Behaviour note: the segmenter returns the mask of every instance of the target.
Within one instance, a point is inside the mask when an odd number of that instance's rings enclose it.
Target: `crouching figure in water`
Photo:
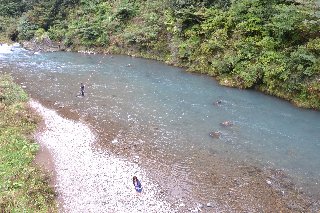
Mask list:
[[[82,82],[80,85],[80,90],[81,96],[84,96],[84,84]]]
[[[142,187],[140,182],[136,176],[133,176],[133,184],[135,188],[136,191],[140,193],[142,191]]]

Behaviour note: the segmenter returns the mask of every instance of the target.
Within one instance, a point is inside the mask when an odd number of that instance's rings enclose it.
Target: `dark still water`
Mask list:
[[[10,72],[18,79],[30,94],[45,101],[50,101],[57,106],[62,106],[80,114],[82,118],[90,118],[99,131],[109,131],[108,136],[102,140],[102,144],[113,146],[116,151],[123,147],[141,146],[142,151],[132,148],[129,157],[137,158],[137,154],[148,166],[156,168],[162,166],[171,178],[187,179],[194,170],[199,174],[210,170],[211,165],[210,156],[219,156],[234,162],[243,162],[263,168],[281,169],[303,190],[313,195],[320,195],[320,112],[296,108],[287,102],[254,91],[234,89],[220,86],[210,77],[187,73],[182,69],[165,65],[156,61],[113,55],[89,55],[62,52],[33,54],[16,46],[12,51],[0,54],[0,70]],[[84,98],[75,97],[79,94],[80,81],[84,83],[86,93]],[[220,131],[220,139],[208,136],[211,131]],[[219,124],[225,121],[230,121],[234,124],[228,128]],[[221,104],[213,104],[220,99]],[[173,193],[185,193],[181,190]]]

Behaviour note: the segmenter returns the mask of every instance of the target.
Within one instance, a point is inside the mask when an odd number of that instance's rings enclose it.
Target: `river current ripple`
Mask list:
[[[320,112],[296,108],[287,102],[255,91],[221,87],[210,77],[187,73],[182,69],[168,66],[155,61],[112,55],[90,55],[63,52],[49,53],[35,53],[16,46],[2,46],[0,53],[0,72],[10,72],[21,85],[35,98],[58,111],[62,109],[80,116],[80,120],[90,123],[96,131],[99,143],[94,145],[102,150],[107,150],[136,164],[149,171],[146,176],[160,184],[160,194],[171,198],[168,202],[183,209],[192,209],[196,206],[221,206],[221,209],[233,209],[222,201],[213,202],[218,194],[230,197],[230,185],[226,186],[229,190],[225,195],[220,188],[224,180],[240,188],[253,182],[254,177],[260,176],[260,171],[276,171],[263,179],[264,185],[273,185],[281,194],[284,189],[274,177],[290,180],[296,191],[302,191],[317,198],[320,193],[320,121]],[[80,81],[85,84],[85,98],[78,98]],[[232,174],[233,169],[246,167],[256,168]],[[234,125],[227,127],[220,124],[228,120]],[[215,138],[208,136],[212,132],[219,132],[219,137]],[[235,174],[249,176],[245,178],[233,177]],[[243,207],[244,210],[252,210],[251,207]],[[240,204],[232,207],[242,208]]]

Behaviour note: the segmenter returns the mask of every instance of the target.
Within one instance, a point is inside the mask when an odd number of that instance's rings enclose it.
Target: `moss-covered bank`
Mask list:
[[[33,164],[34,159],[39,147],[32,139],[31,135],[35,131],[39,118],[28,108],[27,103],[28,98],[25,92],[17,85],[13,82],[11,77],[0,73],[0,212],[56,212],[55,194],[53,190],[49,185],[49,178]]]

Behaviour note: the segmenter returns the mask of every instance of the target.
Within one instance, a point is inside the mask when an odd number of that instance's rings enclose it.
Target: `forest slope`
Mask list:
[[[85,49],[105,53],[125,54],[160,60],[170,64],[187,67],[188,71],[206,74],[213,76],[223,85],[242,88],[254,88],[269,94],[286,99],[301,107],[320,109],[320,18],[319,1],[261,0],[218,0],[214,1],[178,0],[153,1],[149,0],[118,0],[110,1],[96,0],[92,1],[82,0],[49,0],[41,1],[3,0],[0,4],[0,31],[3,37],[16,41],[29,40],[33,39],[38,42],[49,41],[54,41],[71,50],[81,50]]]

